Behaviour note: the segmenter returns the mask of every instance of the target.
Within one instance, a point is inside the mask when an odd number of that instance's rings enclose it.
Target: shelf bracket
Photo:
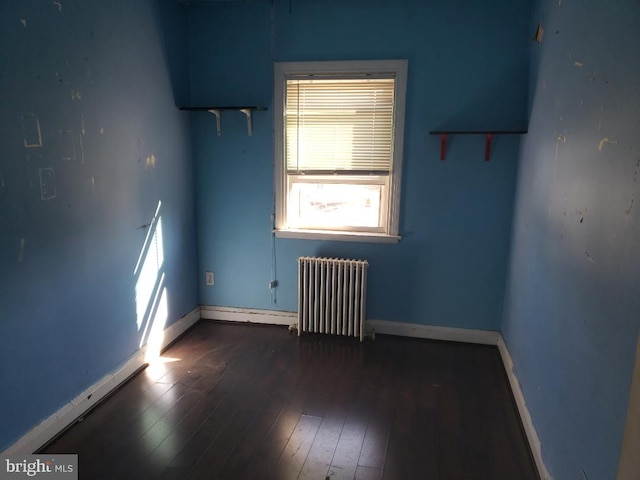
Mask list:
[[[445,133],[441,134],[441,143],[440,141],[441,147],[441,153],[440,158],[443,162],[446,158],[446,147],[447,135],[448,134]]]
[[[490,161],[491,151],[491,146],[493,134],[491,133],[487,133],[486,137],[485,154],[485,161]]]
[[[446,155],[446,144],[448,135],[486,135],[485,148],[485,161],[490,161],[493,136],[498,135],[522,135],[527,134],[527,130],[506,130],[502,131],[498,130],[485,130],[483,131],[479,130],[475,131],[455,130],[448,131],[438,130],[429,132],[430,135],[440,135],[441,140],[440,141],[440,159],[445,161]]]
[[[216,116],[216,120],[217,136],[221,136],[221,113],[220,109],[208,109],[208,111]]]
[[[247,125],[248,135],[252,137],[252,110],[248,108],[241,108],[243,109],[239,109],[239,111],[245,114],[247,121]]]

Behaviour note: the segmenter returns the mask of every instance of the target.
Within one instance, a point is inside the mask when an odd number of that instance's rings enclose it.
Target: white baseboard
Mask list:
[[[202,319],[252,323],[276,325],[284,325],[288,326],[297,323],[297,312],[275,311],[229,307],[209,306],[202,306],[200,315]]]
[[[411,337],[491,345],[497,345],[499,333],[495,331],[472,330],[468,329],[422,325],[380,320],[367,320],[365,329],[373,328],[377,333]],[[297,312],[293,312],[213,306],[201,306],[201,318],[203,319],[289,326],[297,323]]]
[[[25,455],[32,454],[65,429],[94,406],[106,396],[142,368],[145,364],[146,344],[136,352],[114,372],[108,374],[28,432],[1,454],[6,455]],[[164,333],[163,348],[174,341],[200,319],[200,307],[196,307],[176,322],[165,329]]]
[[[376,333],[419,338],[460,342],[488,345],[497,345],[499,333],[495,331],[483,330],[476,330],[450,327],[434,326],[379,320],[367,320],[366,326],[375,329]]]
[[[514,367],[513,361],[506,345],[501,335],[499,336],[497,345],[503,362],[522,422],[534,459],[539,475],[542,480],[553,480],[543,460],[541,444],[535,428],[522,391]]]

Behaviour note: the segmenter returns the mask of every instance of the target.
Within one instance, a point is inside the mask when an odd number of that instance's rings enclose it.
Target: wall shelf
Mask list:
[[[475,130],[477,131],[463,130],[448,130],[444,131],[430,131],[429,135],[440,135],[441,139],[441,153],[440,158],[443,162],[446,158],[446,143],[448,135],[486,135],[485,150],[485,161],[490,161],[491,149],[491,143],[494,135],[519,135],[526,134],[528,131],[520,130],[505,130],[483,131]]]
[[[238,111],[246,114],[248,135],[251,136],[253,132],[252,127],[252,112],[257,111],[263,111],[268,109],[266,107],[254,106],[212,106],[210,107],[181,107],[178,109],[185,111],[202,111],[211,113],[216,116],[217,135],[221,136],[221,119],[222,111]]]

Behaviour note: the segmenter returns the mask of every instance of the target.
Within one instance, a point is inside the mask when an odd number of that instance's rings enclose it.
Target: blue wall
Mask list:
[[[220,2],[190,9],[189,18],[192,106],[262,105],[270,110],[254,114],[254,136],[247,137],[244,115],[233,111],[222,116],[222,137],[215,136],[215,117],[207,113],[192,113],[193,147],[197,172],[197,207],[200,279],[208,269],[216,274],[216,286],[207,287],[200,281],[200,299],[202,304],[296,311],[296,258],[302,254],[365,258],[370,260],[368,318],[482,329],[499,329],[502,311],[519,140],[517,136],[497,136],[490,163],[484,162],[484,137],[450,137],[446,163],[439,160],[439,137],[427,135],[431,129],[521,129],[526,127],[530,0],[496,0],[489,4],[463,0],[444,2],[380,0],[352,1],[274,0],[254,1]],[[272,61],[276,61],[407,58],[409,66],[400,234],[404,237],[398,245],[391,245],[276,239],[272,249],[271,231],[273,206]],[[279,285],[273,298],[268,288],[273,266]]]
[[[189,117],[175,108],[188,97],[186,11],[175,1],[118,1],[45,2],[34,0],[3,0],[0,4],[0,362],[0,451],[119,365],[138,349],[142,331],[137,324],[134,270],[159,201],[164,257],[160,270],[165,276],[169,322],[174,321],[197,305],[195,213],[189,135]]]
[[[522,146],[514,220],[511,263],[503,331],[550,470],[556,479],[615,479],[627,406],[632,367],[640,323],[640,118],[640,5],[636,0],[565,2],[538,0],[530,32],[541,21],[545,31],[543,41],[532,50],[531,115],[528,135]]]

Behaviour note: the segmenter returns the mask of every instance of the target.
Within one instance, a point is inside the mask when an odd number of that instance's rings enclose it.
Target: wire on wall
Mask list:
[[[271,304],[273,305],[277,304],[277,297],[276,293],[277,285],[277,265],[276,246],[275,223],[275,213],[271,213],[271,277],[270,284],[271,300]]]

